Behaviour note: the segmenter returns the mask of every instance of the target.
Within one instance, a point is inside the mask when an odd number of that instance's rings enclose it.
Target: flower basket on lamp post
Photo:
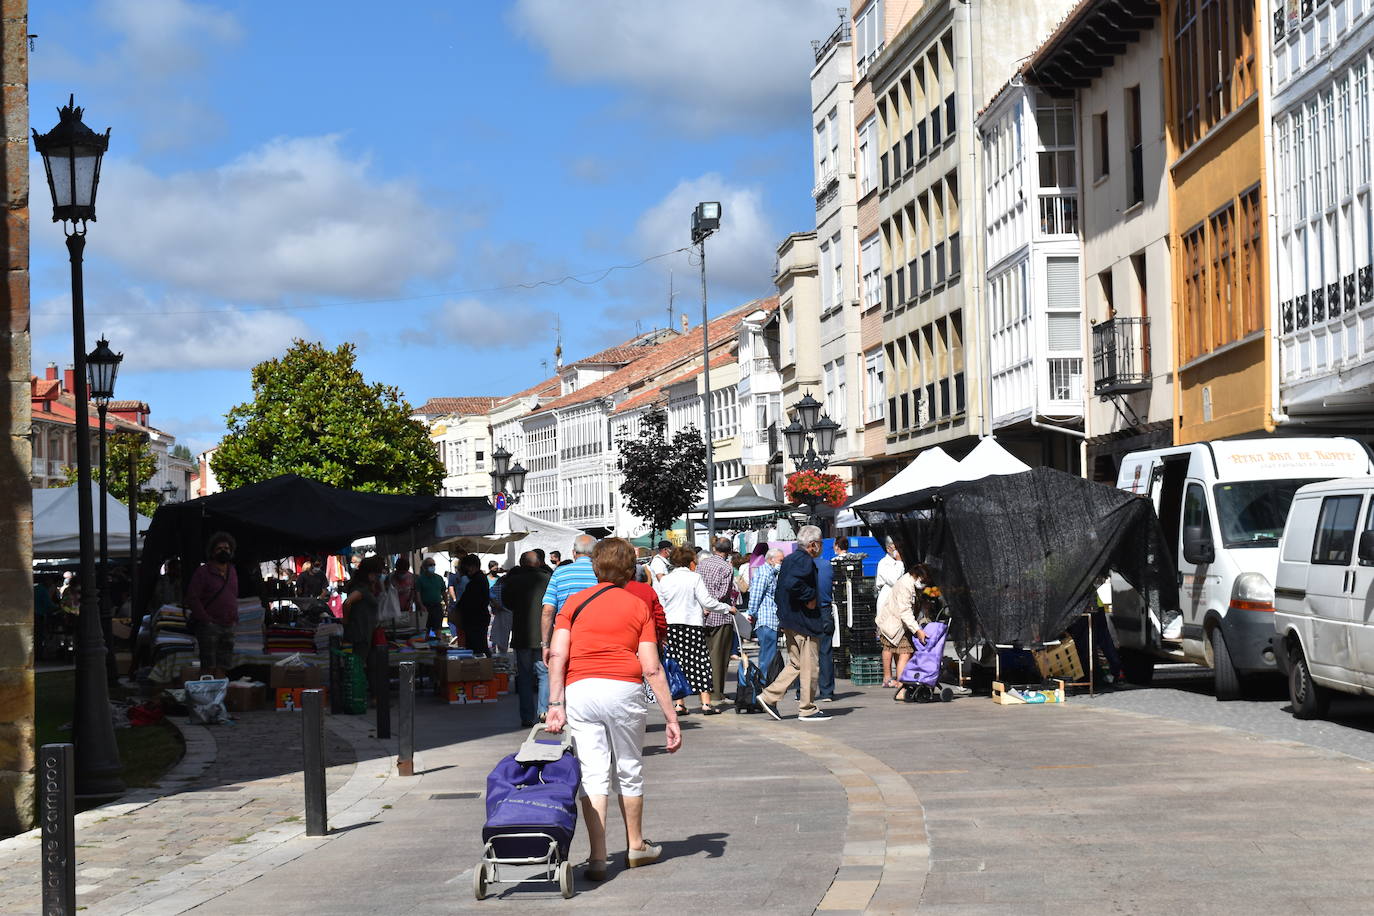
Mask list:
[[[812,523],[815,523],[816,507],[823,504],[838,508],[844,503],[848,495],[847,486],[843,479],[836,475],[814,470],[801,470],[793,473],[786,478],[785,494],[789,503],[809,506]]]

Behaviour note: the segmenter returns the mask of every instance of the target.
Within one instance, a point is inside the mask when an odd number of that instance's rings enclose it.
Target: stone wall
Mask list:
[[[28,0],[0,1],[0,109],[4,130],[0,159],[0,199],[4,206],[0,250],[6,253],[6,276],[0,286],[0,305],[6,318],[0,343],[0,378],[6,390],[0,400],[0,428],[6,436],[0,452],[0,837],[31,828],[34,815],[34,684],[32,624],[32,505],[29,476],[31,465],[30,416],[29,219]]]

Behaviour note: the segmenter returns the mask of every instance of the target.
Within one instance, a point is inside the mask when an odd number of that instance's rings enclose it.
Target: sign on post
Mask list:
[[[74,777],[74,745],[69,743],[42,745],[39,755],[41,804],[42,874],[42,908],[45,916],[69,916],[76,912],[75,878],[76,868],[74,825],[75,806]]]

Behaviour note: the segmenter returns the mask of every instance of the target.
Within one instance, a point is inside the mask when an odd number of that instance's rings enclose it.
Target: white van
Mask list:
[[[1287,669],[1292,712],[1298,719],[1325,715],[1331,689],[1354,694],[1374,693],[1374,477],[1322,482],[1302,487],[1295,497],[1282,541],[1275,590],[1275,628],[1281,666]]]
[[[1117,486],[1153,500],[1169,550],[1176,559],[1182,627],[1177,633],[1149,615],[1138,594],[1119,577],[1113,576],[1113,615],[1128,681],[1149,684],[1156,661],[1188,661],[1213,668],[1217,699],[1240,697],[1242,675],[1280,672],[1273,646],[1273,585],[1278,559],[1278,544],[1295,491],[1315,481],[1374,474],[1370,450],[1356,439],[1335,437],[1220,440],[1132,453],[1123,460]]]

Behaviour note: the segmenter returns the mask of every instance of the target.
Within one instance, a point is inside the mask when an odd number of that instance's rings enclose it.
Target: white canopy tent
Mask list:
[[[572,527],[522,514],[514,509],[497,512],[495,530],[491,538],[504,540],[503,552],[492,552],[479,554],[484,565],[490,560],[495,560],[505,569],[515,566],[523,552],[537,548],[545,551],[546,555],[555,550],[560,552],[564,558],[570,558],[573,539],[585,532]]]
[[[1029,466],[1011,454],[992,437],[981,439],[978,444],[957,466],[956,475],[949,480],[927,485],[938,486],[953,482],[978,480],[989,476],[1018,474],[1031,470]]]
[[[872,492],[849,504],[846,508],[855,509],[880,500],[945,484],[954,479],[960,465],[939,446],[934,446],[922,452],[895,476]]]
[[[33,513],[33,558],[38,559],[58,559],[80,556],[79,524],[76,486],[66,487],[36,489],[32,491]],[[109,552],[112,557],[128,556],[129,548],[128,507],[107,492],[106,501]],[[93,487],[92,494],[93,523],[97,526],[95,534],[97,549],[99,538],[99,518],[98,487]],[[151,524],[151,520],[139,514],[136,520],[137,529],[142,532]]]

